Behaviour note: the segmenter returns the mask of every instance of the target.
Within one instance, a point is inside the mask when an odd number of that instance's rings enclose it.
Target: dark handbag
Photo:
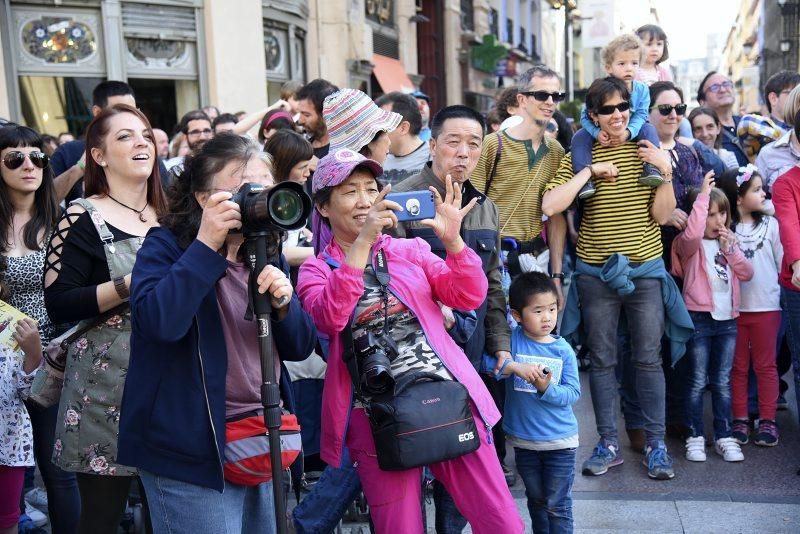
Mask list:
[[[373,398],[369,404],[368,414],[375,444],[379,467],[386,471],[402,470],[452,459],[477,450],[480,444],[476,426],[469,405],[469,396],[465,387],[457,381],[445,379],[432,373],[415,373],[398,384],[393,395]]]

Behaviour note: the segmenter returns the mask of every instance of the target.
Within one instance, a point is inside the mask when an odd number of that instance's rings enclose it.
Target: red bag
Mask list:
[[[224,478],[231,483],[247,486],[254,486],[272,479],[269,438],[262,415],[252,415],[239,419],[226,422],[226,438],[224,472]],[[302,443],[299,424],[294,414],[281,415],[280,433],[282,470],[288,469],[301,453]]]

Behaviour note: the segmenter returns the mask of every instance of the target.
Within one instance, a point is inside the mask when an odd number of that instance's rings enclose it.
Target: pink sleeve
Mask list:
[[[302,264],[300,268],[297,287],[297,292],[304,309],[310,316],[319,331],[329,336],[334,336],[340,333],[349,322],[353,311],[364,290],[363,277],[363,270],[344,264],[333,270],[323,261],[317,258],[311,258]]]
[[[689,216],[685,230],[676,237],[673,243],[673,252],[680,258],[687,258],[696,252],[702,246],[702,239],[704,234],[710,198],[708,194],[699,194],[693,205],[692,210]]]
[[[478,308],[486,298],[488,286],[488,279],[482,268],[482,263],[479,257],[472,249],[465,245],[461,252],[454,254],[448,253],[444,261],[431,252],[429,244],[419,238],[415,238],[419,246],[417,259],[419,263],[425,272],[432,289],[435,299],[452,308],[463,310],[473,310]]]
[[[660,81],[668,81],[672,82],[673,80],[672,74],[670,69],[667,68],[662,66],[658,66],[659,72],[660,72],[660,76],[659,77]]]
[[[752,265],[745,257],[739,246],[735,246],[732,252],[727,253],[723,252],[724,255],[735,276],[741,281],[748,281],[752,279],[754,273]]]

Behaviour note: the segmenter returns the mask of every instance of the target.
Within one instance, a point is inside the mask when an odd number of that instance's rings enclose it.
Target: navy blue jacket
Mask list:
[[[132,313],[131,355],[121,410],[118,461],[162,476],[221,491],[224,487],[222,464],[225,442],[225,400],[227,355],[215,289],[216,282],[225,274],[228,264],[225,258],[196,239],[185,251],[180,248],[173,233],[164,228],[153,228],[138,253],[132,276],[130,304]],[[313,350],[317,334],[313,323],[293,294],[287,316],[282,321],[272,320],[272,334],[279,353],[285,360],[304,360]],[[287,261],[281,258],[282,268],[288,273]]]

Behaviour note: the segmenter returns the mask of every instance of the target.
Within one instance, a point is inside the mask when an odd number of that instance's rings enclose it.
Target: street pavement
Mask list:
[[[591,453],[597,439],[587,372],[581,372],[582,396],[574,408],[579,423],[580,440],[573,491],[575,532],[585,534],[628,533],[685,533],[689,534],[736,533],[800,533],[800,478],[797,474],[800,463],[800,431],[793,387],[786,394],[791,409],[778,412],[777,422],[780,430],[780,442],[776,447],[766,448],[750,444],[743,446],[745,462],[725,463],[711,447],[707,448],[707,461],[703,463],[687,462],[684,456],[684,445],[680,440],[668,438],[667,445],[674,462],[676,477],[668,481],[650,480],[642,461],[643,455],[629,447],[621,414],[617,420],[624,463],[609,470],[607,474],[597,477],[588,477],[580,474],[580,465]],[[511,489],[527,532],[532,532],[522,483],[519,479]],[[367,524],[345,523],[341,531],[346,534],[369,533]],[[706,393],[706,430],[711,430],[710,396]],[[433,532],[434,509],[431,503],[427,505],[429,532]],[[513,465],[513,450],[508,452],[507,463]]]
[[[617,421],[624,463],[596,478],[580,475],[580,464],[590,455],[597,439],[587,372],[581,372],[582,396],[574,408],[579,423],[580,441],[573,489],[575,528],[577,533],[594,534],[617,533],[800,533],[800,477],[797,473],[800,462],[800,432],[793,388],[785,395],[790,401],[790,410],[779,411],[777,421],[780,432],[780,443],[771,449],[750,444],[743,447],[745,462],[733,463],[724,462],[711,447],[707,448],[707,461],[703,463],[685,461],[683,443],[676,439],[667,439],[667,445],[674,462],[676,477],[668,481],[650,480],[642,461],[643,455],[629,447],[621,414]],[[519,479],[511,489],[526,525],[526,533],[532,530],[522,483]],[[706,393],[706,430],[711,429],[710,396]],[[513,450],[508,453],[509,464],[513,464]],[[429,505],[428,517],[433,518],[433,508]]]

